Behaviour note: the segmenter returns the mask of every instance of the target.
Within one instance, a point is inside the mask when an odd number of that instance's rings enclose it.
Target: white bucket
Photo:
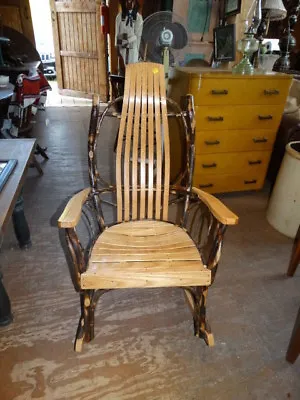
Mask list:
[[[268,222],[277,230],[283,234],[291,238],[294,238],[300,224],[300,140],[287,144],[285,153],[268,206],[267,215]]]

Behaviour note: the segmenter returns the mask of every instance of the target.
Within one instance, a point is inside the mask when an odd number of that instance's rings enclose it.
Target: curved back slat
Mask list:
[[[149,189],[148,196],[148,207],[147,214],[149,219],[153,219],[153,200],[154,196],[153,192],[154,184],[154,105],[153,101],[154,97],[154,87],[153,76],[151,70],[148,70],[147,78],[148,80],[148,96],[149,100],[148,105],[148,191]]]
[[[168,219],[168,209],[170,174],[170,149],[164,73],[163,65],[151,63],[137,63],[126,66],[125,88],[122,112],[116,152],[116,180],[117,202],[117,222],[140,219]]]

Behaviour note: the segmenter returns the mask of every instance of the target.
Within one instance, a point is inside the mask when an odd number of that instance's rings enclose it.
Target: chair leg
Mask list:
[[[90,291],[85,291],[81,293],[80,292],[81,314],[77,331],[76,335],[74,348],[76,352],[82,352],[83,342],[90,342],[94,337],[94,313],[95,307],[91,303],[91,295]]]
[[[37,160],[35,156],[35,154],[32,159],[33,166],[36,168],[40,175],[41,176],[43,175],[43,171],[41,167],[39,162]]]
[[[193,315],[194,325],[194,335],[204,339],[207,345],[211,347],[214,346],[214,338],[209,325],[206,319],[206,300],[208,291],[208,287],[197,287],[193,288],[185,288],[185,295]]]
[[[300,309],[299,309],[298,313],[294,327],[290,340],[288,348],[286,355],[286,360],[291,363],[295,362],[300,353]]]
[[[294,241],[291,258],[290,261],[287,273],[287,275],[292,277],[294,274],[300,261],[300,225],[296,236]]]
[[[195,335],[199,337],[204,339],[207,345],[211,347],[214,346],[214,338],[209,325],[206,318],[206,303],[208,291],[208,287],[196,287],[197,297],[197,302],[198,304],[195,310],[196,314],[194,317]]]

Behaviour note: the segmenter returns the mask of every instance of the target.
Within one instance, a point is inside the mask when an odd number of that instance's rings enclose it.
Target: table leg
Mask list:
[[[291,363],[295,362],[300,353],[300,307],[298,313],[296,320],[292,334],[290,340],[288,348],[286,355],[286,360]]]
[[[12,216],[13,224],[15,232],[15,234],[19,243],[20,248],[22,249],[26,249],[31,247],[32,243],[31,243],[29,227],[25,217],[24,210],[24,202],[23,198],[22,193],[21,193],[15,205],[15,207]]]
[[[10,301],[4,286],[2,282],[2,275],[0,271],[0,326],[5,326],[11,323],[13,318],[12,318]]]
[[[47,147],[42,148],[39,144],[36,144],[36,153],[34,154],[40,154],[44,159],[48,160],[49,158],[46,152],[47,148]]]
[[[300,261],[300,226],[299,226],[294,242],[293,246],[292,253],[288,269],[287,274],[287,275],[292,277],[294,274]]]

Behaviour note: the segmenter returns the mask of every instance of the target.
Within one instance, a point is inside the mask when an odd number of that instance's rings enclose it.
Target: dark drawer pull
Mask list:
[[[213,95],[226,95],[228,94],[228,90],[224,89],[225,90],[212,90],[211,93]]]
[[[264,92],[265,95],[279,95],[280,91],[279,93],[279,90],[275,89],[273,90],[269,90],[265,89]]]
[[[223,116],[215,117],[208,116],[208,118],[207,116],[208,121],[213,122],[220,122],[224,120],[224,117]]]
[[[202,167],[205,168],[213,168],[217,167],[217,164],[215,163],[211,163],[213,164],[202,164]]]
[[[218,140],[214,140],[216,141],[205,141],[204,143],[207,145],[219,145],[220,143],[220,141]]]
[[[249,165],[255,165],[260,164],[263,162],[261,160],[257,160],[255,161],[248,161]]]
[[[244,184],[253,184],[257,183],[257,180],[255,179],[253,180],[248,180],[250,181],[246,180],[245,179]]]
[[[272,120],[273,118],[273,116],[271,115],[260,115],[258,116],[259,120]]]
[[[207,184],[201,185],[200,183],[199,187],[200,189],[213,187],[214,185],[210,183],[211,184]]]
[[[264,137],[262,138],[253,138],[253,142],[256,143],[265,143],[269,140],[268,139]]]

